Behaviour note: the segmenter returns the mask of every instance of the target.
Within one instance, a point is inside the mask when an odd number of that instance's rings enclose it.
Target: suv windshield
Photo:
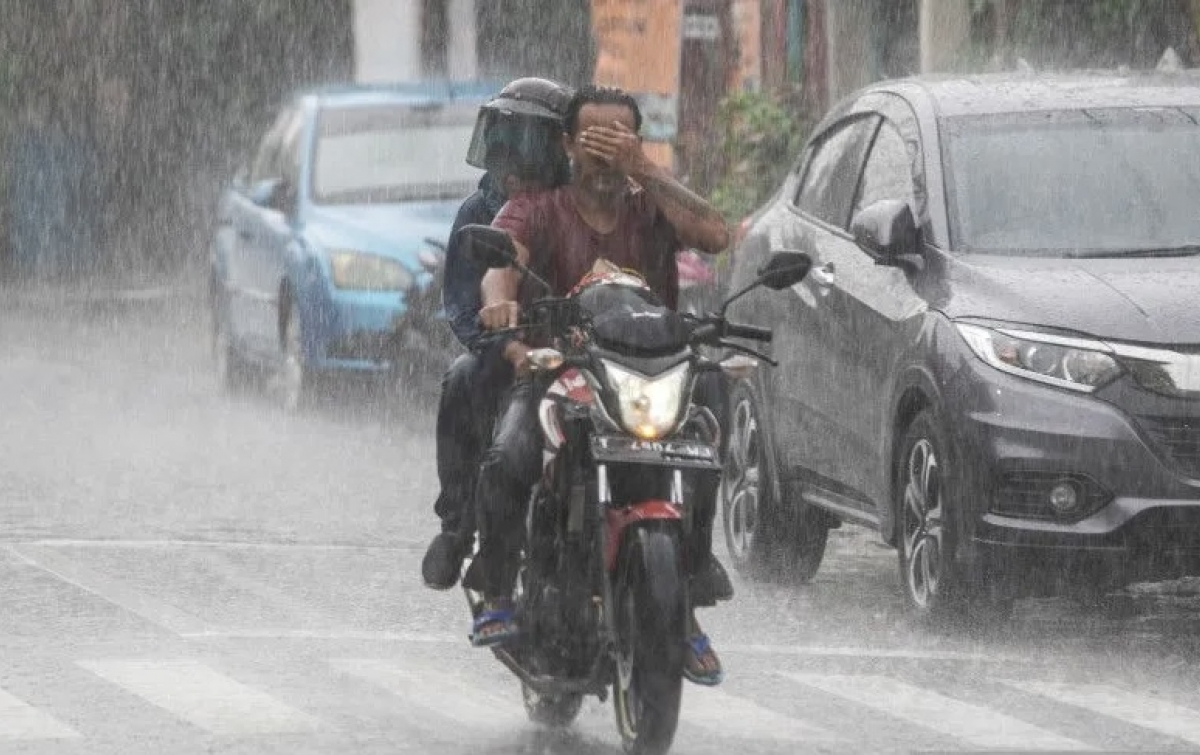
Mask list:
[[[946,122],[949,201],[956,249],[968,252],[1057,256],[1114,256],[1195,252],[1200,241],[1200,110],[1173,108],[1124,108],[1116,109],[1063,111],[951,119]]]
[[[439,106],[382,105],[328,109],[322,112],[318,120],[312,179],[312,193],[315,203],[326,204],[389,202],[463,197],[472,191],[483,172],[466,164],[465,158],[475,122],[475,107]]]

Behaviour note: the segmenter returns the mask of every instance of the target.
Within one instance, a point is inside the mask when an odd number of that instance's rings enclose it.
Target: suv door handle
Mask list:
[[[810,276],[817,286],[824,288],[832,287],[835,282],[835,268],[832,262],[810,270]]]

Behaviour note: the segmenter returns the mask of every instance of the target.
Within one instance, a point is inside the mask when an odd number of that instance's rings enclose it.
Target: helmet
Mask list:
[[[532,172],[537,173],[544,167],[556,174],[565,163],[559,139],[564,115],[573,93],[570,88],[543,78],[527,77],[514,80],[480,108],[466,161],[476,168],[491,169],[498,154],[505,153]]]

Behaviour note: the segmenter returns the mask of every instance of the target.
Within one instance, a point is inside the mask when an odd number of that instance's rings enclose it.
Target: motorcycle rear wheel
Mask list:
[[[632,755],[661,755],[670,749],[677,726],[681,703],[687,613],[678,539],[673,532],[640,528],[631,533],[614,596],[618,631],[616,669],[613,698],[617,724],[626,752]]]

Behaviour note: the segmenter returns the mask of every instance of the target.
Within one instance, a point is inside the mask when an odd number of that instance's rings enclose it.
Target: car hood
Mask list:
[[[417,253],[428,246],[424,239],[431,238],[443,244],[447,242],[461,200],[439,200],[411,203],[356,205],[319,206],[311,208],[305,226],[306,235],[327,251],[334,249],[349,249],[398,259],[414,267]]]
[[[1200,307],[1195,306],[1200,289],[1200,262],[1196,258],[1048,259],[963,255],[948,260],[944,310],[951,318],[976,317],[1064,330],[1104,339],[1146,343],[1200,344]]]

